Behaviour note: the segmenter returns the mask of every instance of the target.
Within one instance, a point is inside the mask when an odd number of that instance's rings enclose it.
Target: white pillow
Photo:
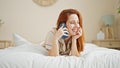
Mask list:
[[[30,42],[16,33],[13,34],[13,35],[15,46],[16,46],[18,47],[14,47],[11,49],[9,50],[11,51],[15,52],[13,51],[18,52],[30,52],[37,53],[45,55],[47,55],[47,50],[43,47],[44,43],[44,41],[40,42],[40,44],[34,44]]]
[[[15,46],[19,46],[25,44],[30,44],[28,45],[33,44],[27,40],[16,33],[14,33],[13,36],[14,41],[15,45]]]

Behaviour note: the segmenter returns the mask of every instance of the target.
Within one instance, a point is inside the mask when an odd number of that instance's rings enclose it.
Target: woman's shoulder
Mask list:
[[[57,30],[56,29],[54,26],[48,33],[49,34],[55,34]]]
[[[57,31],[55,27],[54,27],[49,31],[54,32],[56,32]]]

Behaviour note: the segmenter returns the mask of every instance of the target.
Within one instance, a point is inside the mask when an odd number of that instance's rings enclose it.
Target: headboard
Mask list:
[[[8,40],[0,40],[0,49],[6,48],[9,47],[14,46],[14,43],[12,41]]]

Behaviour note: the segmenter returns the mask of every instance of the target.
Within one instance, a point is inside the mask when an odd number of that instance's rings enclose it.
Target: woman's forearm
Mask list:
[[[49,55],[52,56],[59,56],[59,51],[58,40],[54,39],[53,38],[52,47],[49,51]]]
[[[77,48],[77,40],[76,39],[72,39],[72,44],[71,51],[71,55],[75,56],[79,56],[79,54]]]

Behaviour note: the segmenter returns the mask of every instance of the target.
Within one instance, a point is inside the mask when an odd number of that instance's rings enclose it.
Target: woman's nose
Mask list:
[[[79,24],[75,24],[75,28],[76,26],[77,28],[80,27]]]

